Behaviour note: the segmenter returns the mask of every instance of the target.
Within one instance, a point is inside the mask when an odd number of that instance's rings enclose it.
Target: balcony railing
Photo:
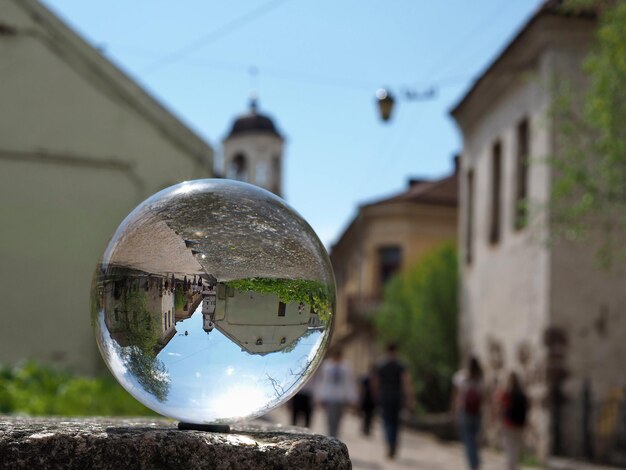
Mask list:
[[[348,298],[348,322],[352,324],[366,323],[370,323],[371,318],[380,307],[381,301],[379,297],[367,297],[356,296]]]

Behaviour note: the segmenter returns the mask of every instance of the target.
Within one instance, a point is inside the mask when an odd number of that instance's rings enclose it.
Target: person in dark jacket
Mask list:
[[[371,372],[360,377],[359,386],[359,407],[361,412],[362,422],[362,434],[368,437],[371,433],[371,427],[376,407],[376,402],[373,382],[375,380],[374,376],[376,373],[376,368],[372,368]]]
[[[509,470],[517,470],[518,466],[518,462],[523,441],[523,432],[526,424],[529,405],[527,396],[516,373],[512,371],[508,378],[507,386],[499,395],[499,400],[502,421],[504,446]]]
[[[412,389],[410,376],[405,365],[398,357],[398,346],[394,343],[388,343],[386,350],[386,355],[377,367],[376,382],[375,388],[382,417],[388,452],[387,456],[392,459],[396,457],[400,420],[400,413],[404,406],[413,409],[414,405],[414,396]]]

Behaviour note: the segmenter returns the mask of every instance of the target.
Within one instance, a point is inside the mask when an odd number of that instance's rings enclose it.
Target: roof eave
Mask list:
[[[477,78],[473,82],[469,89],[454,107],[453,106],[449,113],[458,122],[460,122],[464,109],[480,87],[483,82],[488,81],[506,59],[509,54],[522,42],[529,31],[541,18],[548,16],[574,16],[581,18],[593,20],[597,17],[596,13],[587,10],[573,11],[566,11],[560,6],[560,2],[552,0],[546,0],[537,10],[524,24],[515,36],[489,64]]]
[[[94,71],[101,81],[106,81],[112,91],[155,126],[160,132],[199,164],[212,168],[213,150],[211,146],[177,117],[154,97],[141,87],[123,71],[104,56],[87,42],[76,32],[71,29],[50,10],[37,0],[19,0],[14,3],[27,11],[29,15],[37,18],[40,25],[48,30],[51,34],[51,39],[62,42],[73,58],[85,64],[85,69]]]

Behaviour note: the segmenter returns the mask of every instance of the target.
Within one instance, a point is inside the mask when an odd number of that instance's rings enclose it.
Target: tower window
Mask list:
[[[279,195],[280,191],[281,171],[281,163],[279,155],[273,155],[271,162],[271,191]]]
[[[230,164],[228,170],[227,176],[231,179],[242,181],[248,181],[248,176],[247,161],[245,155],[240,153],[235,155]]]

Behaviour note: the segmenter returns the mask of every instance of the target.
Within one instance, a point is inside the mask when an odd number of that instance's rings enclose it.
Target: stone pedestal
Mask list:
[[[283,427],[257,421],[233,426],[230,434],[178,430],[176,422],[163,419],[128,419],[94,418],[80,419],[58,418],[25,418],[0,416],[0,468],[21,469],[124,469],[230,469],[234,470],[253,469],[352,469],[346,445],[335,439],[307,433],[304,429]]]

